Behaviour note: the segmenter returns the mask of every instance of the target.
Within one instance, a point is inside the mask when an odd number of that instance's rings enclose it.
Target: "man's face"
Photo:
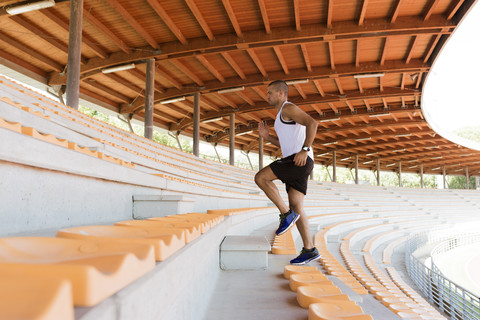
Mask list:
[[[267,92],[267,99],[270,105],[272,106],[276,106],[280,100],[281,91],[277,89],[277,88],[273,86],[269,86]]]

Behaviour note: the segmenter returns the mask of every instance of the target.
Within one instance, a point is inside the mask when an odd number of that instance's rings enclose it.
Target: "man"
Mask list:
[[[320,254],[313,244],[313,240],[310,234],[308,219],[303,207],[304,197],[306,195],[308,178],[313,168],[314,163],[313,158],[312,144],[316,134],[318,123],[294,104],[287,101],[288,93],[288,85],[283,81],[278,80],[268,84],[267,98],[270,105],[275,107],[277,114],[274,126],[278,138],[270,135],[268,126],[263,122],[258,124],[259,133],[264,139],[281,148],[283,158],[272,163],[258,172],[255,177],[255,182],[280,211],[280,225],[275,234],[280,235],[286,232],[297,222],[297,226],[303,241],[303,248],[299,256],[289,262],[293,264],[302,265],[320,258]],[[284,202],[276,186],[272,181],[278,179],[285,183],[288,196],[289,208]]]

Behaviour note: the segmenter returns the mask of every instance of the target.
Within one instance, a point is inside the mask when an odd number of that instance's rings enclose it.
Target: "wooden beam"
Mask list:
[[[382,65],[383,66],[385,62],[386,58],[386,54],[389,41],[390,38],[389,37],[385,37],[384,46],[382,51],[382,55],[380,61],[380,65]]]
[[[4,50],[0,50],[0,63],[14,69],[18,70],[17,66],[22,69],[28,72],[31,72],[33,77],[37,78],[40,77],[40,80],[47,79],[47,73],[41,69],[33,65],[30,61],[28,62],[24,60],[19,58],[18,55],[13,55],[9,53]],[[21,58],[27,58],[26,56]]]
[[[397,2],[396,4],[390,20],[390,23],[393,24],[395,23],[399,13],[401,7],[404,0],[397,0]]]
[[[58,38],[46,30],[31,22],[25,18],[19,15],[15,15],[10,17],[9,18],[28,32],[36,35],[43,41],[49,44],[63,52],[64,54],[68,55],[68,45],[57,39]],[[82,58],[82,64],[85,64],[87,62],[86,58]]]
[[[319,80],[313,80],[313,82],[316,88],[322,97],[326,96],[325,95],[325,93],[321,85],[320,84]]]
[[[84,11],[84,20],[91,24],[93,26],[99,31],[105,35],[108,38],[120,49],[126,54],[130,54],[131,50],[128,48],[127,44],[116,35],[106,26],[89,11],[88,12],[85,8]]]
[[[180,90],[184,87],[183,86],[182,83],[173,77],[168,71],[161,67],[161,66],[158,62],[156,65],[156,70],[155,74],[157,77],[157,75],[165,79],[166,80],[175,87]]]
[[[301,84],[295,84],[293,85],[297,91],[303,99],[306,99],[306,95],[300,85]]]
[[[264,77],[267,77],[267,74],[265,69],[263,66],[263,65],[253,49],[248,49],[246,50],[249,55],[257,67],[258,69]]]
[[[0,33],[0,40],[8,45],[13,47],[21,51],[36,60],[37,60],[48,67],[58,72],[60,72],[65,68],[54,60],[41,54],[36,50],[20,42],[1,32]],[[3,51],[5,50],[0,50]]]
[[[336,77],[335,76],[334,80],[340,94],[343,95],[344,93],[344,91],[340,81],[340,78]]]
[[[296,31],[300,31],[301,30],[300,13],[300,9],[299,0],[293,0],[294,13],[294,17],[296,29]]]
[[[194,74],[192,70],[186,66],[181,62],[177,59],[173,59],[168,61],[181,71],[186,75],[193,81],[199,85],[199,86],[203,86],[204,84],[202,80],[195,74]]]
[[[215,67],[208,61],[204,55],[197,55],[196,58],[205,68],[217,78],[220,82],[224,83],[225,81],[225,79]]]
[[[82,74],[100,72],[104,68],[115,65],[127,63],[154,57],[158,60],[171,59],[196,55],[200,52],[211,53],[228,52],[226,53],[239,52],[248,48],[271,48],[272,42],[279,43],[278,47],[313,43],[324,43],[332,40],[326,40],[323,34],[328,30],[320,25],[305,25],[300,32],[286,28],[275,28],[276,32],[266,36],[263,31],[246,32],[240,46],[236,37],[221,35],[216,36],[216,48],[211,49],[212,43],[204,37],[190,40],[189,46],[179,46],[177,41],[162,44],[162,50],[152,51],[150,47],[140,48],[129,54],[119,52],[111,53],[108,59],[93,58],[88,60],[87,66],[82,67]],[[339,27],[335,27],[328,31],[345,40],[385,38],[396,35],[405,35],[450,34],[455,25],[455,21],[448,21],[440,16],[435,15],[425,23],[421,19],[408,17],[393,25],[382,20],[369,19],[369,28],[360,27],[346,22]],[[59,74],[52,74],[48,82],[53,85],[65,83],[65,79]]]
[[[327,22],[327,28],[332,28],[332,24],[333,6],[333,0],[326,0],[328,1]]]
[[[355,62],[355,66],[358,67],[359,67],[360,63],[360,39],[359,39],[357,40],[356,41],[356,49]]]
[[[360,26],[362,26],[364,22],[366,11],[368,3],[368,0],[364,0],[363,3],[359,19],[358,24]]]
[[[239,77],[228,78],[224,83],[217,81],[209,81],[204,83],[204,89],[193,86],[186,87],[182,90],[172,89],[174,88],[167,89],[166,93],[155,97],[156,101],[162,100],[175,97],[192,95],[195,92],[205,93],[233,87],[243,86],[253,88],[260,85],[264,85],[267,80],[259,74],[254,76],[249,76],[244,80],[239,79]],[[408,66],[402,61],[395,60],[389,61],[381,68],[375,63],[366,63],[361,66],[364,73],[387,73],[394,74],[402,72],[406,72],[411,73],[423,71],[427,72],[429,69],[425,66],[417,59],[413,59]],[[277,79],[284,80],[308,78],[312,80],[327,79],[332,79],[332,73],[329,67],[317,68],[315,73],[309,73],[302,68],[301,70],[290,70],[290,75],[286,76],[282,71],[270,73],[268,79]],[[350,78],[359,71],[354,65],[338,65],[335,76],[341,78],[345,77]],[[133,109],[141,107],[142,103],[142,99],[138,99],[131,107]],[[169,62],[174,63],[175,59]]]
[[[83,81],[84,83],[89,85],[110,95],[116,98],[122,102],[124,103],[128,103],[132,100],[130,98],[122,94],[117,91],[102,84],[102,83],[97,81],[93,79],[87,79]]]
[[[334,54],[333,49],[333,45],[332,41],[328,41],[328,48],[330,63],[332,71],[333,70],[335,70]]]
[[[430,2],[424,15],[424,19],[425,21],[429,19],[433,13],[433,12],[439,1],[440,0],[430,0]]]
[[[109,73],[111,74],[105,74],[105,77],[109,78],[109,79],[122,85],[137,93],[140,96],[144,97],[145,95],[143,91],[144,89],[129,81],[125,79],[114,73]]]
[[[52,8],[51,9],[39,10],[38,12],[51,21],[58,27],[62,29],[68,33],[69,31],[69,22],[62,19],[60,13]],[[94,39],[84,32],[82,36],[83,45],[84,43],[88,47],[99,57],[105,59],[109,56],[108,55],[105,50],[99,45],[97,43]]]
[[[258,0],[258,2],[262,17],[265,28],[267,34],[269,34],[271,33],[271,29],[269,20],[264,0]]]
[[[245,73],[243,71],[240,67],[234,60],[229,53],[225,52],[221,52],[222,57],[225,59],[238,75],[241,79],[246,79]]]
[[[302,44],[300,45],[302,53],[302,54],[304,58],[305,64],[308,72],[310,72],[312,71],[310,58],[306,47],[306,44]]]
[[[273,48],[276,55],[280,63],[285,74],[289,74],[289,70],[285,59],[279,47],[275,46]]]
[[[408,52],[408,54],[406,58],[406,64],[408,64],[412,58],[414,51],[418,42],[418,36],[414,36]]]
[[[144,40],[148,43],[155,49],[159,49],[159,46],[155,39],[152,37],[138,21],[138,20],[129,13],[127,9],[126,9],[116,0],[104,0],[108,3],[123,17],[127,23],[135,29],[138,34],[142,36]]]
[[[230,0],[222,0],[223,5],[226,11],[232,25],[238,37],[241,38],[243,37],[242,31],[239,24],[232,7],[231,8]]]
[[[165,10],[159,2],[158,0],[146,0],[163,21],[170,30],[177,38],[183,45],[187,44],[187,41],[185,37],[178,27],[173,21]]]
[[[189,7],[196,19],[199,24],[210,41],[214,41],[214,36],[208,24],[195,3],[194,0],[185,0],[186,3],[188,7]]]
[[[462,5],[464,1],[465,0],[457,0],[456,3],[452,3],[452,4],[448,11],[447,18],[445,19],[450,20],[451,20],[456,13]]]
[[[428,49],[423,61],[425,62],[423,63],[427,63],[429,59],[437,45],[442,36],[443,35],[434,35],[432,40],[430,44],[429,45]]]
[[[357,84],[360,92],[363,93],[364,93],[364,91],[363,87],[361,83],[361,79],[359,78],[355,79],[357,80]]]

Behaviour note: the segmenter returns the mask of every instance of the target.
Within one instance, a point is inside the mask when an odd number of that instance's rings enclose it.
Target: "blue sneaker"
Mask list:
[[[299,256],[289,262],[292,264],[295,265],[303,265],[308,263],[312,261],[318,260],[321,257],[318,250],[314,247],[312,250],[308,250],[304,248],[302,248],[302,250]]]
[[[283,234],[289,230],[295,223],[300,217],[300,215],[295,212],[291,209],[289,211],[283,214],[280,214],[280,224],[277,230],[276,231],[276,235],[278,236]]]

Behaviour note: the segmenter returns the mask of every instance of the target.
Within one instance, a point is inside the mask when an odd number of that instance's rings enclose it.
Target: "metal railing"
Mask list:
[[[480,298],[476,295],[453,282],[444,276],[437,267],[434,262],[436,255],[447,252],[461,246],[480,242],[480,234],[464,234],[459,235],[458,230],[442,229],[415,235],[409,238],[406,243],[405,252],[407,271],[410,277],[415,283],[424,293],[430,302],[437,306],[440,310],[444,312],[452,319],[457,320],[463,319],[480,320]],[[420,247],[439,242],[441,242],[432,250],[432,268],[430,268],[421,261],[415,257],[413,253]]]

